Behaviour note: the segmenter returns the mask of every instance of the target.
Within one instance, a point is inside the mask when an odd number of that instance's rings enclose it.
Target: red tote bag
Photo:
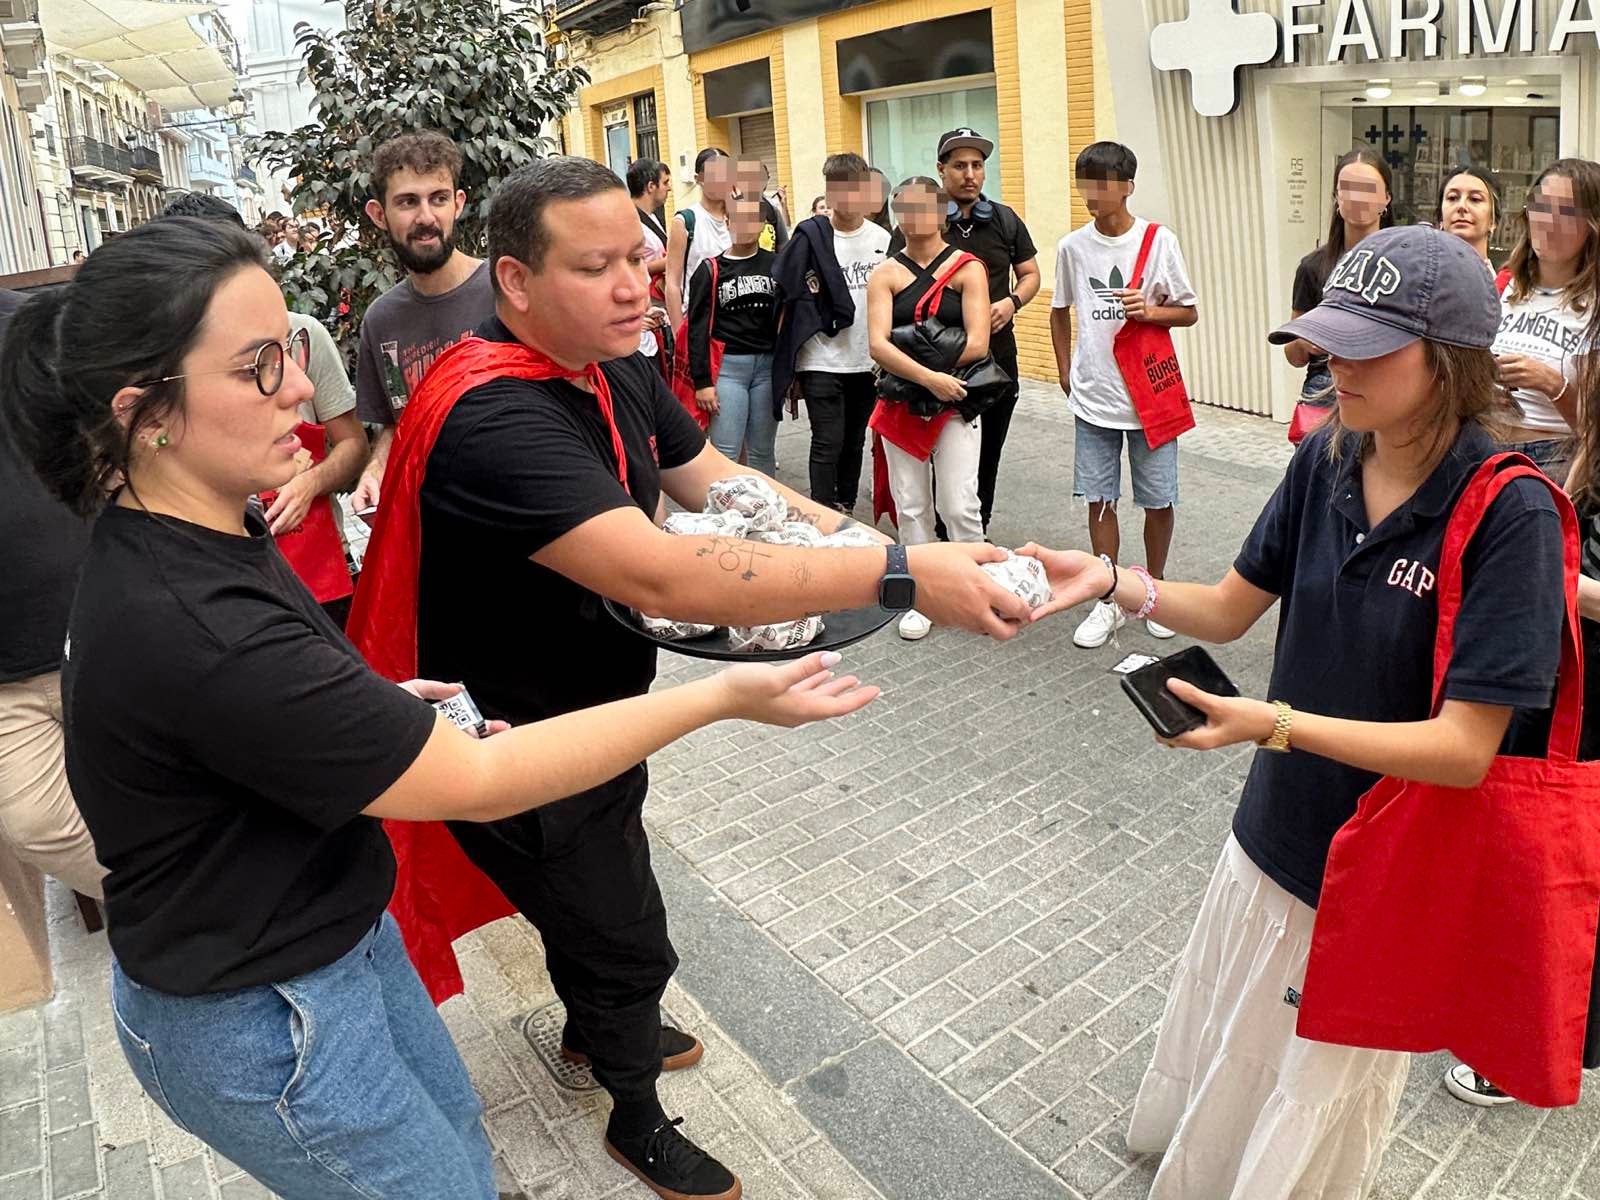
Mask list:
[[[699,406],[690,366],[688,321],[687,316],[674,332],[673,347],[673,367],[669,382],[670,389],[704,432],[709,429],[713,415]],[[717,258],[709,259],[712,289],[708,328],[710,340],[710,362],[713,381],[719,377],[726,344],[714,337],[714,328],[719,272]]]
[[[1169,442],[1196,426],[1170,330],[1145,322],[1128,320],[1114,338],[1113,353],[1151,449]],[[1160,226],[1153,223],[1148,225],[1128,288],[1136,290],[1141,287],[1148,260]]]
[[[276,539],[280,551],[319,604],[351,596],[354,587],[329,498],[317,497],[312,503],[301,525],[283,532]],[[314,466],[325,459],[327,452],[325,425],[302,421],[296,431]],[[277,495],[276,490],[260,494],[264,507],[269,509]]]
[[[1578,537],[1574,510],[1564,494],[1520,455],[1500,455],[1484,464],[1465,490],[1450,520],[1440,557],[1434,674],[1436,712],[1442,701],[1462,592],[1462,555],[1492,500],[1514,479],[1527,477],[1550,485],[1561,513],[1565,545],[1566,622],[1548,759],[1497,757],[1480,786],[1462,790],[1386,777],[1361,799],[1356,815],[1336,834],[1329,855],[1298,1018],[1299,1035],[1319,1042],[1420,1053],[1447,1049],[1509,1094],[1529,1104],[1551,1107],[1577,1103],[1600,908],[1600,763],[1575,762],[1582,720],[1583,666],[1577,611]]]

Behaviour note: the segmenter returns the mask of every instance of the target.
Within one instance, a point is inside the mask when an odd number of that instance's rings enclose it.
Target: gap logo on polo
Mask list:
[[[1389,571],[1387,581],[1389,586],[1401,588],[1421,598],[1433,590],[1436,580],[1436,575],[1434,571],[1420,562],[1400,557],[1395,560]]]

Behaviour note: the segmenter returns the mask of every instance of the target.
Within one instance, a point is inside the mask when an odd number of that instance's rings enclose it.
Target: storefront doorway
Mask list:
[[[1399,224],[1432,224],[1438,220],[1437,206],[1441,185],[1462,165],[1486,166],[1500,182],[1503,198],[1501,217],[1490,242],[1491,259],[1499,266],[1509,257],[1520,234],[1521,214],[1530,188],[1542,169],[1561,155],[1560,79],[1534,77],[1501,81],[1414,81],[1390,88],[1386,81],[1373,81],[1364,92],[1352,95],[1348,86],[1325,90],[1324,157],[1330,165],[1353,146],[1368,146],[1383,155],[1394,173],[1394,214]]]

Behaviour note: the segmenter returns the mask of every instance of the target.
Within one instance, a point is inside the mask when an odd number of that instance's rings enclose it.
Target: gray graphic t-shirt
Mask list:
[[[356,388],[358,417],[366,423],[393,425],[433,361],[495,312],[488,263],[481,264],[468,279],[452,291],[436,296],[419,295],[408,278],[372,303],[362,323],[358,356]]]

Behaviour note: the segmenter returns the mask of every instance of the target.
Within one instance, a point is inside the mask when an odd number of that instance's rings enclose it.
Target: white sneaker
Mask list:
[[[901,638],[908,641],[920,640],[928,635],[932,627],[932,622],[921,613],[913,609],[906,612],[899,622],[898,631]]]
[[[1073,636],[1074,644],[1082,648],[1098,648],[1106,644],[1115,632],[1124,626],[1127,618],[1121,608],[1112,602],[1098,602],[1089,615],[1078,627]]]
[[[1448,1092],[1458,1100],[1479,1107],[1494,1107],[1515,1103],[1515,1099],[1499,1089],[1464,1063],[1458,1063],[1447,1072],[1444,1083]]]
[[[1175,632],[1150,618],[1146,618],[1145,623],[1147,631],[1151,637],[1162,640],[1170,639],[1175,636]]]

